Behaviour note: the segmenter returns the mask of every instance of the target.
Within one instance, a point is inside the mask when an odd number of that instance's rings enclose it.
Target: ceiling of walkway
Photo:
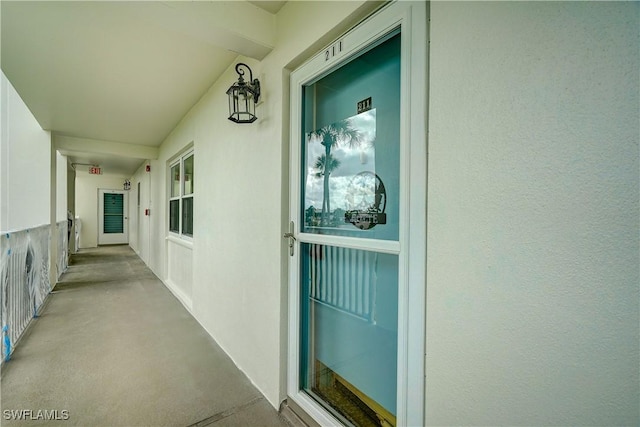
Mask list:
[[[260,60],[272,50],[275,37],[275,15],[286,2],[282,1],[155,1],[131,2],[56,1],[2,1],[1,6],[1,68],[44,130],[77,143],[69,145],[62,152],[69,155],[72,161],[82,162],[90,158],[92,163],[101,161],[101,154],[115,167],[118,163],[117,156],[83,148],[83,140],[97,140],[104,144],[119,143],[140,146],[158,146],[188,111],[228,67],[233,66],[239,54]],[[132,173],[142,160],[122,157],[122,168]]]

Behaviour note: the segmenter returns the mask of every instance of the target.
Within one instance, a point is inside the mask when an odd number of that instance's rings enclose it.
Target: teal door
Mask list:
[[[401,35],[399,30],[385,35],[360,51],[356,57],[333,71],[302,86],[302,129],[300,159],[300,202],[297,221],[300,226],[300,346],[299,387],[337,417],[357,425],[395,425],[397,411],[398,309],[400,199],[400,117]]]
[[[287,397],[321,425],[356,425],[361,426],[424,425],[426,318],[426,185],[427,179],[426,118],[427,10],[425,2],[391,2],[304,63],[291,74],[290,202],[288,231],[284,234],[289,243],[288,344]]]
[[[105,193],[103,196],[104,200],[104,212],[103,233],[110,234],[123,233],[124,229],[124,213],[123,209],[124,199],[124,195],[122,194]]]
[[[99,200],[99,219],[98,244],[128,244],[128,192],[119,190],[106,190],[100,189],[98,194]]]

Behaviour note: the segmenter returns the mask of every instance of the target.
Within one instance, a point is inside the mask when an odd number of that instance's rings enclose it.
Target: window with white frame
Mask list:
[[[194,156],[193,149],[182,155],[172,163],[170,165],[170,183],[169,206],[169,231],[181,235],[191,237],[193,236],[193,219],[194,197]]]

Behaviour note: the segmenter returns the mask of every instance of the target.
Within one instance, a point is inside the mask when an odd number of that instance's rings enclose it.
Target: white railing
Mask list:
[[[38,316],[38,311],[46,299],[51,289],[49,278],[49,249],[51,228],[48,224],[37,228],[8,233],[0,236],[0,307],[2,327],[2,360],[7,362],[17,341],[25,330],[31,319]]]
[[[57,222],[57,229],[58,233],[57,240],[57,278],[60,278],[63,272],[67,270],[69,257],[68,248],[68,240],[70,237],[68,234],[68,221]]]
[[[314,300],[369,321],[375,322],[375,307],[377,278],[376,269],[378,253],[373,252],[313,244],[309,244],[310,255],[309,262],[310,295]]]
[[[79,251],[80,245],[80,238],[82,227],[82,222],[80,218],[81,217],[76,216],[73,222],[73,231],[72,236],[73,236],[75,240],[74,249],[74,253]]]

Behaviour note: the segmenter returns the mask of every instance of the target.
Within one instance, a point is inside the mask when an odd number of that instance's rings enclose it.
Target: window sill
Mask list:
[[[166,240],[175,243],[184,247],[192,250],[193,248],[193,242],[192,238],[184,237],[178,237],[178,235],[175,235],[171,234],[166,237]]]

